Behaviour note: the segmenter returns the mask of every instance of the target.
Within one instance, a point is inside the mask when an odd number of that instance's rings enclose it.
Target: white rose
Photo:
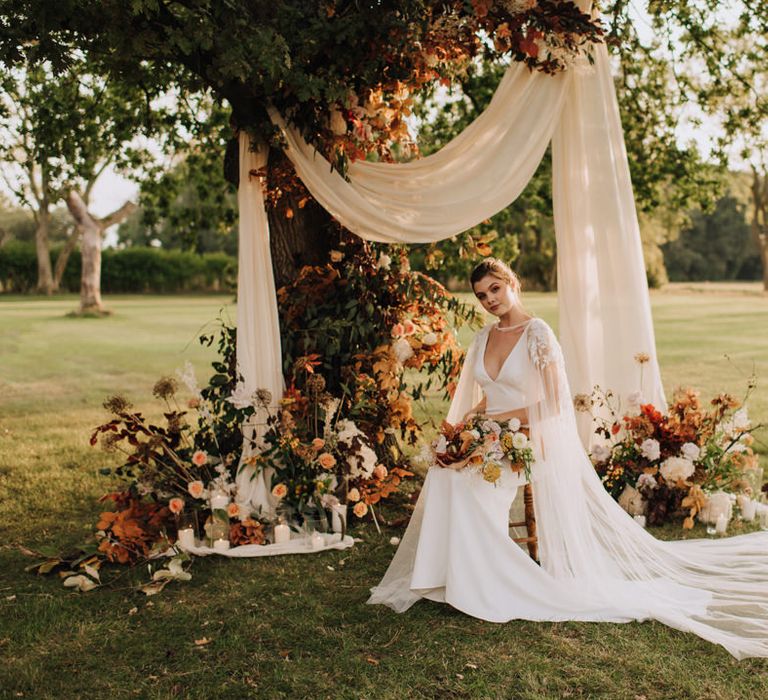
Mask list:
[[[333,108],[330,113],[329,125],[332,132],[336,135],[344,135],[347,131],[347,124],[346,120],[339,109]]]
[[[445,453],[447,448],[447,440],[444,435],[440,435],[436,443],[435,447],[435,451],[439,454]]]
[[[699,458],[700,454],[700,448],[696,444],[688,442],[684,444],[681,448],[681,455],[685,458],[694,461]]]
[[[517,418],[511,418],[508,423],[509,430],[515,433],[520,429],[521,425],[521,421]]]
[[[377,268],[380,269],[389,270],[391,266],[392,261],[391,257],[384,253],[382,253],[379,258],[377,265]]]
[[[519,450],[525,448],[528,443],[528,438],[524,433],[518,432],[513,435],[512,443],[514,448]]]
[[[673,484],[680,480],[684,480],[691,476],[695,470],[695,465],[691,460],[679,457],[669,457],[660,465],[660,472],[663,477],[668,483]]]
[[[592,456],[595,461],[600,462],[607,460],[611,454],[611,448],[604,444],[598,444],[593,447],[591,453]]]
[[[642,456],[651,461],[658,459],[660,455],[660,446],[658,441],[652,438],[648,438],[642,442],[640,449]]]
[[[413,349],[408,341],[404,338],[398,338],[392,345],[397,360],[402,364],[404,363],[414,355]]]
[[[395,536],[394,536],[390,538],[390,544],[394,546],[399,545],[400,541],[400,538]]]
[[[435,345],[438,341],[438,336],[433,332],[428,332],[422,337],[422,341],[423,345],[427,346],[431,346]]]
[[[750,426],[750,422],[746,408],[742,408],[735,412],[732,419],[733,427],[738,431],[747,430]]]
[[[482,425],[483,430],[487,432],[492,432],[498,435],[501,431],[501,426],[495,421],[489,420],[485,420]]]
[[[653,475],[644,473],[640,475],[636,483],[636,489],[645,488],[655,489],[658,484],[656,480]]]

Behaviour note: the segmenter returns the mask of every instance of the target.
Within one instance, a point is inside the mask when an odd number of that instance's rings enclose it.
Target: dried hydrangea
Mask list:
[[[124,397],[120,395],[114,395],[109,397],[104,401],[103,406],[105,409],[115,414],[119,414],[127,412],[133,405]]]
[[[178,388],[178,382],[171,377],[161,377],[155,384],[152,392],[155,397],[166,400],[174,396]]]

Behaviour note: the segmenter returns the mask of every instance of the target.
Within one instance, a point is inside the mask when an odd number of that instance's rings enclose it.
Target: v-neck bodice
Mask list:
[[[475,381],[480,385],[487,399],[486,410],[487,414],[503,413],[520,408],[527,408],[541,399],[538,394],[540,383],[536,381],[536,370],[531,361],[527,347],[530,328],[538,320],[530,319],[517,342],[504,360],[495,379],[491,378],[485,367],[485,354],[491,327],[490,325],[481,331],[478,338],[478,349],[473,369]]]

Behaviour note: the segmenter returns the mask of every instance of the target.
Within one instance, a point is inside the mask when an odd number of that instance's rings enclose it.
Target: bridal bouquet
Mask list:
[[[443,422],[439,436],[432,446],[435,463],[440,466],[457,470],[468,468],[478,471],[486,481],[496,484],[501,476],[503,466],[509,466],[515,472],[524,471],[526,479],[530,479],[531,469],[534,459],[534,454],[528,436],[522,427],[519,419],[514,418],[503,424],[482,416],[474,416],[465,422],[453,425]]]

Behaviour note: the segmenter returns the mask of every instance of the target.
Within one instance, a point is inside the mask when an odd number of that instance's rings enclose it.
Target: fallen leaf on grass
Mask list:
[[[283,658],[287,660],[290,654],[290,650],[279,650],[279,655]]]
[[[202,637],[204,638],[194,640],[194,644],[197,646],[203,646],[211,643],[212,640],[205,637]]]
[[[477,665],[468,662],[468,663],[465,664],[465,668],[476,670],[478,667]]]
[[[457,673],[455,674],[457,679],[462,680],[464,679],[464,675],[459,673]]]
[[[138,613],[138,607],[132,607],[128,612],[129,617]]]
[[[368,657],[367,656],[366,661],[371,664],[377,666],[381,663],[376,659],[372,657]]]

